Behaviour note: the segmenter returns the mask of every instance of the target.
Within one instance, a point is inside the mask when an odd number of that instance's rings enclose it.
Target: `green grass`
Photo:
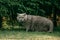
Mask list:
[[[28,40],[32,39],[30,40],[34,39],[32,40],[36,39],[34,38],[40,39],[41,36],[42,40],[48,38],[48,35],[51,40],[52,37],[59,37],[60,39],[60,32],[54,32],[50,33],[46,32],[28,32],[17,30],[0,30],[0,39],[1,39],[5,40],[3,39],[8,38],[9,40],[9,38],[14,40],[15,39],[17,40],[20,39],[24,40],[23,39],[25,40],[30,39]],[[45,36],[45,37],[44,38],[44,36]],[[50,37],[51,35],[51,38]],[[38,38],[38,37],[39,37],[40,38]],[[52,40],[53,40],[53,39],[52,38]]]
[[[48,40],[46,39],[52,40],[56,40],[54,39],[59,40],[60,40],[60,27],[54,28],[54,30],[52,33],[44,32],[33,32],[29,31],[31,32],[26,32],[26,31],[18,28],[14,29],[16,28],[6,29],[1,29],[0,32],[0,39],[4,40],[6,38],[11,39],[9,38],[13,38],[13,40],[16,39],[20,39],[24,40],[22,39],[26,40],[27,39],[32,40],[33,38],[33,40],[37,38],[38,39],[40,39],[45,40],[43,39]]]
[[[7,37],[13,35],[19,37],[16,35],[20,35],[22,37],[29,36],[40,35],[44,35],[55,36],[60,37],[60,32],[54,32],[50,33],[46,32],[30,32],[20,31],[16,30],[18,31],[14,30],[0,30],[0,38]]]

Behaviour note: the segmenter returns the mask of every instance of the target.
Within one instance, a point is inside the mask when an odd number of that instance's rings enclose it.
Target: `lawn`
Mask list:
[[[28,32],[17,30],[0,30],[0,40],[60,40],[60,32],[54,32],[50,33],[46,32]]]

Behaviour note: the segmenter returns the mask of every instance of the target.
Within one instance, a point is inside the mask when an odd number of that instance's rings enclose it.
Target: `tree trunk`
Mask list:
[[[53,19],[54,27],[57,27],[57,21],[56,14],[56,10],[57,10],[55,6],[53,8]]]
[[[2,18],[0,14],[0,30],[2,27]]]

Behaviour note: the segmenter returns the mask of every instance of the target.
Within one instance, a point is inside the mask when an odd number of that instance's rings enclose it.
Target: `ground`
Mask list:
[[[6,30],[0,30],[0,40],[60,40],[60,32],[54,32],[50,33],[46,32],[28,32],[17,30],[8,30],[10,31]]]

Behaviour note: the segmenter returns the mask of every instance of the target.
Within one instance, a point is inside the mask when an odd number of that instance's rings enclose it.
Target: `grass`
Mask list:
[[[41,40],[45,39],[44,40],[48,39],[52,40],[50,39],[54,40],[53,39],[57,40],[55,39],[59,40],[58,39],[60,40],[60,32],[54,32],[50,33],[46,32],[28,32],[17,30],[0,30],[0,39],[3,40],[7,39],[6,40],[8,39],[19,40],[36,40],[34,39],[39,40],[37,39]]]
[[[13,28],[9,30],[10,29],[4,29],[2,30],[1,28],[0,33],[0,40],[60,40],[60,28],[58,26],[57,30],[55,27],[54,32],[50,33],[46,32],[27,32],[23,30],[17,29],[19,28],[13,29]]]

